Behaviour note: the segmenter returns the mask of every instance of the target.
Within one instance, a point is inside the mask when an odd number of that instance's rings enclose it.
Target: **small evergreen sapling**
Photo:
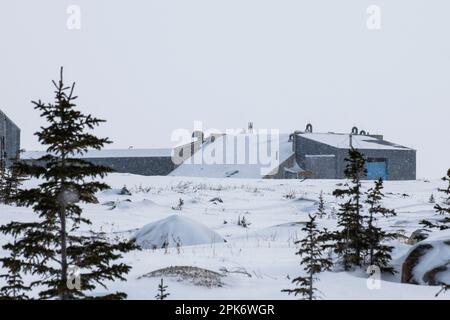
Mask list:
[[[446,214],[450,214],[450,168],[447,172],[447,176],[441,179],[449,184],[446,189],[438,189],[438,191],[444,193],[444,198],[441,204],[437,204],[433,207],[439,215],[445,215],[445,217],[437,222],[432,222],[427,220],[423,220],[419,223],[428,228],[433,228],[441,230],[445,230],[450,229],[450,217]]]
[[[3,177],[3,181],[0,185],[0,198],[3,203],[8,204],[17,203],[16,199],[20,187],[26,179],[24,175],[20,172],[19,163],[19,159],[14,159],[12,165],[9,169],[5,169]]]
[[[32,285],[28,286],[24,284],[22,277],[23,268],[26,268],[26,262],[21,257],[21,251],[23,247],[18,240],[18,238],[20,231],[13,235],[14,239],[12,243],[7,244],[3,246],[3,250],[11,252],[9,256],[0,259],[2,266],[7,272],[4,274],[0,275],[0,278],[3,278],[6,284],[0,289],[0,300],[28,300],[29,298],[26,294],[32,289]],[[14,225],[14,222],[10,223]]]
[[[442,204],[443,205],[437,204],[434,207],[438,213],[442,215],[446,214],[450,214],[450,168],[447,172],[447,176],[443,177],[442,180],[448,183],[448,185],[446,189],[438,189],[438,191],[443,193],[444,195],[444,200]]]
[[[431,204],[434,204],[435,203],[435,199],[433,194],[431,194],[431,195],[428,202]]]
[[[164,285],[163,279],[161,279],[161,281],[159,285],[158,286],[158,294],[155,296],[156,300],[163,300],[167,299],[167,297],[171,294],[166,292],[168,287],[169,286]]]
[[[324,199],[323,198],[323,191],[321,191],[319,197],[319,201],[317,215],[318,218],[322,218],[326,215]]]
[[[306,300],[312,300],[317,298],[316,294],[317,290],[313,284],[318,280],[317,274],[323,271],[328,270],[332,267],[332,262],[328,257],[324,257],[323,250],[323,244],[321,240],[321,232],[317,229],[317,225],[315,221],[316,217],[309,214],[309,219],[302,231],[306,232],[305,238],[295,243],[301,246],[296,254],[302,256],[301,264],[304,268],[307,274],[305,277],[298,277],[292,280],[293,283],[298,285],[298,287],[294,289],[286,289],[281,291],[289,294],[300,295]]]
[[[381,178],[375,182],[375,186],[368,190],[366,203],[370,206],[368,210],[367,225],[365,236],[367,238],[368,252],[368,265],[371,266],[375,265],[379,267],[382,272],[395,273],[394,267],[390,266],[392,248],[394,247],[382,244],[383,240],[396,238],[396,234],[386,232],[375,225],[378,215],[386,216],[394,216],[396,215],[395,211],[383,207],[381,202],[384,197],[383,191],[383,181]]]
[[[364,235],[365,233],[362,201],[361,180],[366,175],[365,160],[363,156],[358,150],[351,148],[349,151],[349,156],[345,159],[347,163],[344,173],[350,181],[346,183],[344,189],[336,189],[332,194],[338,198],[345,198],[346,202],[340,204],[339,212],[337,213],[339,230],[332,235],[335,243],[334,251],[340,256],[342,265],[345,270],[349,270],[355,266],[362,266],[364,261],[364,251],[367,250],[367,243]]]

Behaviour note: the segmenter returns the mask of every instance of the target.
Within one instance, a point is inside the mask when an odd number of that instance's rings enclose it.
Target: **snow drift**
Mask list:
[[[185,246],[207,244],[218,242],[225,242],[225,240],[217,233],[203,225],[193,220],[181,215],[173,215],[169,217],[146,225],[139,230],[132,238],[141,247],[145,249],[150,249],[181,246]]]

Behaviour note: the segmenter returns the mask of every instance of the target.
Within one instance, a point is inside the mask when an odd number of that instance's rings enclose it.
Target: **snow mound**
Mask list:
[[[225,242],[225,240],[217,233],[203,225],[193,220],[181,215],[173,215],[169,217],[146,225],[139,230],[133,237],[133,238],[140,247],[146,249],[150,249],[170,247],[175,247],[179,245],[184,246],[207,244],[218,242]]]

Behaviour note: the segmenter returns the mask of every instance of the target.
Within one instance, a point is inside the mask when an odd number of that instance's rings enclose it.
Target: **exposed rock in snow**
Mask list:
[[[435,236],[427,238],[427,239],[416,244],[408,253],[402,267],[402,275],[401,279],[403,283],[419,284],[424,285],[439,285],[443,283],[450,283],[450,232],[441,232]]]
[[[120,189],[119,195],[124,195],[129,196],[133,195],[131,193],[125,185],[121,190]]]
[[[429,237],[430,231],[426,229],[417,229],[419,230],[415,230],[408,239],[407,242],[407,244],[414,245],[417,243],[426,239]]]
[[[102,204],[102,205],[110,207],[110,208],[108,209],[113,210],[117,208],[123,209],[130,208],[130,205],[132,201],[129,199],[125,199],[127,200],[119,201],[108,201]]]
[[[210,288],[213,287],[223,287],[222,278],[225,277],[221,274],[210,270],[191,266],[172,266],[169,267],[153,271],[138,278],[150,278],[155,277],[159,278],[166,277],[171,277],[175,278],[179,281],[186,281],[198,286],[202,286]]]
[[[217,233],[203,225],[179,214],[145,225],[132,237],[138,245],[145,249],[151,249],[171,247],[196,245],[205,244],[209,244],[217,242],[225,242],[225,240]]]
[[[210,198],[209,202],[213,202],[215,204],[219,203],[223,203],[223,200],[219,197],[215,197],[211,199]]]

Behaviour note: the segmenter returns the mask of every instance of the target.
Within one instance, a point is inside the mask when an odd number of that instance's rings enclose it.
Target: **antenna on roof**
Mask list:
[[[248,125],[248,133],[253,133],[253,122],[249,122]]]

